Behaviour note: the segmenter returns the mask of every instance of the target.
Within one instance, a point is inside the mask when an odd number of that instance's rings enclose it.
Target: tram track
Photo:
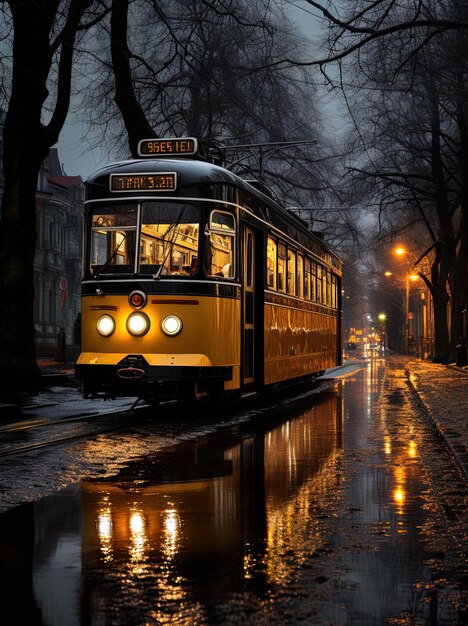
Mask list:
[[[50,428],[55,430],[58,427],[66,427],[72,424],[91,424],[93,419],[101,419],[101,426],[100,428],[78,432],[59,437],[51,438],[9,448],[0,449],[0,458],[17,455],[46,448],[64,444],[72,441],[123,430],[128,427],[135,424],[135,417],[139,417],[148,411],[148,406],[144,406],[123,410],[118,410],[103,412],[92,412],[71,417],[52,420],[53,419],[46,419],[38,421],[17,424],[6,427],[0,429],[0,446],[5,443],[2,439],[3,434],[9,435],[24,432],[38,430],[42,428]],[[102,424],[102,418],[109,418],[109,416],[120,420],[119,424],[109,428],[106,424]]]
[[[136,425],[136,418],[147,417],[154,420],[154,412],[156,406],[145,405],[135,406],[105,411],[87,411],[67,417],[54,419],[46,418],[18,422],[0,427],[0,459],[62,445],[70,442],[95,436],[124,430],[129,427]],[[260,393],[247,394],[233,401],[232,399],[214,404],[208,402],[196,407],[191,407],[191,417],[196,419],[196,413],[203,413],[205,418],[216,407],[229,408],[229,413],[236,413],[239,409],[243,411],[272,404],[276,405],[285,401],[300,401],[301,398],[325,391],[336,381],[338,373],[342,377],[348,376],[362,368],[362,364],[354,364],[349,366],[337,368],[330,378],[318,379],[306,387],[299,385],[295,388],[296,393],[291,393],[291,388],[285,387],[270,391],[267,395]],[[80,423],[91,425],[94,420],[102,425],[98,428],[89,429],[39,441],[8,447],[7,437],[23,433],[31,434],[42,429],[56,430],[61,427],[66,428]],[[163,403],[158,406],[158,420],[168,416],[168,411],[174,412],[171,416],[171,420],[183,413],[183,407],[176,406],[172,403]],[[110,427],[105,423],[109,418],[120,421]]]

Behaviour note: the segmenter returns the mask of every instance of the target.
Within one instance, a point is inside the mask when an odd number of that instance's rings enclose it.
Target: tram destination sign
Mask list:
[[[111,174],[109,182],[110,190],[112,192],[156,191],[154,192],[175,191],[177,187],[177,176],[175,172],[164,173],[150,174],[146,173],[136,174]]]
[[[197,139],[190,137],[185,138],[174,138],[152,139],[145,139],[140,141],[138,145],[138,154],[142,157],[164,157],[189,156],[197,154],[198,150],[198,143]]]

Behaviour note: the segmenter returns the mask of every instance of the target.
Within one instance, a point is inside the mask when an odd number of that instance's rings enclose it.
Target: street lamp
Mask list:
[[[385,322],[387,318],[387,317],[385,313],[380,313],[378,314],[378,318],[380,325],[380,334],[381,340],[380,345],[382,350],[386,348],[386,343]]]
[[[412,323],[413,313],[409,310],[410,302],[410,283],[416,281],[421,277],[413,268],[411,271],[407,269],[404,276],[405,284],[405,351],[408,355],[412,352],[413,344],[413,332]],[[407,250],[402,246],[397,246],[393,251],[396,256],[403,257],[407,254]],[[389,277],[393,275],[392,272],[385,272],[385,276]]]

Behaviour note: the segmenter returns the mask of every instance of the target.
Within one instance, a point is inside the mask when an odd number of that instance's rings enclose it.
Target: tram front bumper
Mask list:
[[[88,381],[92,386],[113,385],[124,383],[150,382],[227,381],[232,380],[233,372],[232,366],[213,366],[206,355],[124,355],[120,354],[108,355],[89,353],[81,353],[75,368],[76,378],[83,381]],[[159,360],[159,364],[154,364],[155,360]]]

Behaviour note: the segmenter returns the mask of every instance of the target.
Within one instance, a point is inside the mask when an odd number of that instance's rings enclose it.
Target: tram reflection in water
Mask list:
[[[292,573],[284,557],[286,551],[294,555],[290,565],[296,567],[323,544],[320,525],[310,522],[320,512],[320,505],[337,487],[336,463],[342,443],[340,400],[335,394],[329,394],[298,417],[269,429],[247,430],[240,427],[232,442],[226,445],[225,434],[211,435],[199,443],[184,444],[179,452],[160,453],[151,460],[133,464],[110,482],[91,482],[82,486],[82,509],[83,575],[86,581],[86,604],[106,613],[126,611],[136,593],[143,613],[150,612],[164,623],[169,622],[169,617],[187,618],[193,612],[202,613],[218,602],[222,596],[250,585],[257,594],[287,583]]]

